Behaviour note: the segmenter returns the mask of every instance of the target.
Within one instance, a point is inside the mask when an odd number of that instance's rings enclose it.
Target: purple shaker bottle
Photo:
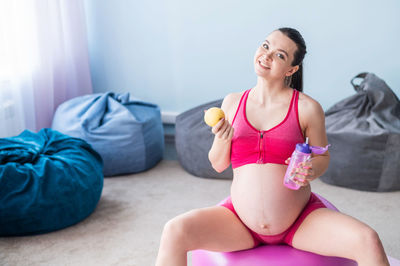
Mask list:
[[[300,143],[296,144],[296,148],[292,154],[291,157],[290,162],[286,171],[284,178],[284,185],[289,188],[295,190],[297,190],[301,187],[293,181],[294,175],[291,174],[291,171],[295,168],[296,168],[299,163],[307,161],[311,156],[312,151],[308,143],[308,138],[306,138],[306,143]]]

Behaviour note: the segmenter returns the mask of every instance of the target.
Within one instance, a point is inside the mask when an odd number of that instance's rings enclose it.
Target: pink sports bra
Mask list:
[[[231,144],[231,159],[232,167],[235,168],[248,164],[256,163],[259,164],[273,163],[278,164],[284,164],[285,160],[290,157],[297,143],[303,143],[304,139],[299,122],[298,115],[298,98],[299,92],[294,89],[288,112],[284,120],[272,128],[266,131],[260,131],[253,127],[247,119],[246,114],[246,104],[250,88],[241,97],[232,125],[234,129],[234,135]]]

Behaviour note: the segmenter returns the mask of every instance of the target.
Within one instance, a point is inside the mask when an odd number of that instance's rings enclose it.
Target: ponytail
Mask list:
[[[286,27],[277,29],[288,37],[294,42],[296,43],[297,49],[294,54],[294,58],[292,64],[291,63],[292,66],[299,65],[299,69],[292,75],[290,83],[289,82],[290,87],[291,87],[301,92],[303,91],[303,62],[302,64],[305,54],[307,53],[306,49],[306,45],[304,40],[300,33],[295,29]]]
[[[300,92],[303,92],[303,63],[299,64],[299,68],[292,76],[290,86],[291,87],[295,89]]]

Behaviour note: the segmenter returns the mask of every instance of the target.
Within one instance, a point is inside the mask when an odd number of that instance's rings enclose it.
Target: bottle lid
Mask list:
[[[312,153],[312,149],[311,151],[309,144],[305,143],[299,143],[297,144],[296,145],[296,150],[300,152],[305,153],[311,154]]]

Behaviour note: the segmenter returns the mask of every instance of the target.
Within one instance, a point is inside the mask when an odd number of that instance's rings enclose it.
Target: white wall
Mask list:
[[[181,112],[202,103],[224,97],[228,92],[245,90],[255,85],[256,79],[253,69],[252,61],[255,50],[270,32],[278,27],[287,26],[296,28],[302,33],[308,47],[308,53],[305,58],[304,81],[305,92],[320,102],[325,110],[341,99],[354,93],[349,81],[354,76],[360,72],[366,71],[373,72],[385,80],[398,96],[400,95],[400,51],[399,47],[400,39],[400,1],[393,0],[373,1],[316,1],[269,1],[259,0],[255,1],[169,0],[139,1],[117,0],[85,0],[88,28],[92,79],[95,92],[103,92],[111,90],[117,92],[130,92],[132,96],[158,104],[165,112]]]

